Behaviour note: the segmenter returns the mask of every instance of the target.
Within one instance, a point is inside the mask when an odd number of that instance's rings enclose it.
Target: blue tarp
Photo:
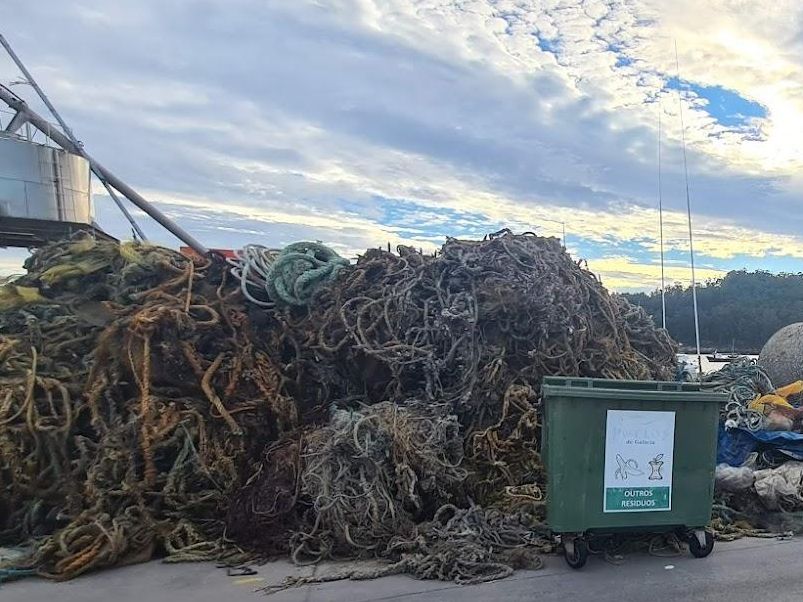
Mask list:
[[[739,466],[746,460],[750,453],[757,451],[777,451],[797,460],[803,460],[803,434],[784,431],[763,431],[753,432],[737,428],[727,430],[720,423],[718,438],[717,463],[724,463],[734,466]]]

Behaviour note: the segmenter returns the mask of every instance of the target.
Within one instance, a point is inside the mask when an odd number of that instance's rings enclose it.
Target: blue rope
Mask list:
[[[36,571],[32,569],[0,568],[0,585],[2,583],[35,575]]]

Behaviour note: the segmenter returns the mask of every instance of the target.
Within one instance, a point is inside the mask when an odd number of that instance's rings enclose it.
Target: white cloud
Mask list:
[[[24,261],[28,254],[26,251],[17,249],[4,249],[0,255],[0,278],[23,274],[25,270],[22,267]]]
[[[659,289],[661,285],[661,267],[659,263],[639,263],[626,256],[611,256],[588,260],[589,269],[599,274],[602,282],[606,287],[621,291],[648,291]],[[691,272],[689,267],[668,264],[664,269],[664,282],[667,287],[677,282],[688,287],[691,283]],[[698,283],[724,276],[726,271],[703,266],[696,266],[695,275]]]
[[[370,0],[270,3],[254,0],[210,1],[197,6],[175,0],[128,3],[11,0],[5,23],[10,39],[95,156],[213,245],[235,246],[251,240],[273,245],[299,238],[321,238],[348,254],[389,241],[430,247],[447,234],[471,236],[503,226],[560,235],[562,222],[602,272],[655,283],[643,260],[610,259],[610,248],[657,254],[656,175],[656,98],[661,98],[665,130],[664,169],[667,247],[684,252],[687,241],[677,99],[662,87],[674,71],[673,38],[678,40],[683,78],[704,86],[722,86],[766,106],[770,114],[751,131],[723,127],[706,112],[703,99],[684,97],[697,249],[704,262],[738,266],[739,257],[803,258],[803,222],[797,210],[803,194],[803,86],[802,5],[788,0],[770,6],[728,0],[661,2],[657,0],[599,1]],[[101,222],[120,236],[128,231],[113,211],[101,211]],[[0,81],[14,76],[8,65],[0,62]],[[160,240],[171,240],[148,226]]]

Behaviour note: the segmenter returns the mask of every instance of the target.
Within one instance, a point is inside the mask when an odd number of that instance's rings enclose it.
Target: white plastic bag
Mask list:
[[[776,510],[780,508],[780,502],[785,502],[786,510],[790,504],[796,507],[803,506],[803,496],[801,496],[801,490],[803,483],[803,462],[789,461],[776,468],[754,471],[755,481],[755,489],[767,509]]]
[[[754,483],[754,471],[749,467],[745,466],[735,467],[724,463],[716,466],[715,475],[715,484],[718,489],[723,491],[734,492],[742,491],[751,487]]]

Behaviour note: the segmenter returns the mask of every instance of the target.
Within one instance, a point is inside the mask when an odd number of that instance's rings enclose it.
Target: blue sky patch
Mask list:
[[[615,67],[619,68],[629,66],[633,64],[633,59],[624,55],[617,55]]]
[[[537,36],[539,49],[540,48],[542,51],[557,54],[559,50],[559,46],[557,41],[544,38]]]
[[[712,260],[711,263],[717,263],[716,267],[727,270],[741,269],[745,269],[749,271],[764,270],[770,271],[774,273],[801,273],[802,264],[799,258],[775,255],[769,255],[762,257],[756,257],[745,255],[739,255],[725,260]]]
[[[446,235],[461,237],[479,237],[495,229],[493,224],[489,224],[487,219],[484,215],[472,212],[459,211],[445,207],[436,209],[403,199],[394,199],[383,197],[375,197],[379,213],[375,218],[378,223],[395,231],[398,235],[415,240],[436,240],[438,245],[445,241]]]
[[[736,92],[720,86],[704,86],[674,77],[670,77],[667,83],[667,89],[690,91],[699,97],[705,99],[707,103],[704,108],[717,122],[726,127],[742,127],[748,125],[752,118],[765,118],[768,110],[761,104],[743,97]]]
[[[609,43],[607,47],[607,51],[613,53],[616,57],[615,67],[618,68],[629,66],[633,64],[634,60],[630,57],[624,54],[622,45],[613,43]]]

